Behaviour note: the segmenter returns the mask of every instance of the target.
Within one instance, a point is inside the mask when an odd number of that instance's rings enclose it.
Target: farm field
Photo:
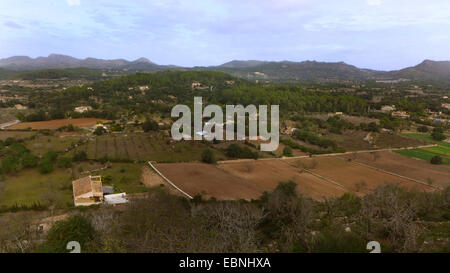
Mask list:
[[[366,153],[361,153],[341,156],[348,159],[349,159],[391,172],[418,180],[423,182],[442,187],[449,186],[450,184],[450,167],[447,165],[433,165],[428,162],[411,158],[393,152],[385,151],[380,152]]]
[[[346,192],[345,189],[336,185],[329,183],[306,172],[301,172],[301,170],[292,166],[281,160],[266,160],[262,161],[230,162],[223,163],[218,165],[219,168],[233,175],[243,179],[261,187],[266,191],[271,191],[275,189],[280,182],[292,181],[297,183],[297,191],[302,194],[317,199],[323,199],[323,197],[331,197],[340,196]]]
[[[371,192],[379,186],[387,184],[395,184],[416,191],[435,191],[435,188],[404,178],[393,175],[351,162],[346,159],[333,156],[317,156],[319,157],[297,159],[291,158],[268,160],[246,160],[226,161],[216,165],[197,163],[160,164],[155,165],[161,172],[180,188],[191,195],[202,194],[206,197],[214,197],[218,199],[245,199],[258,198],[265,191],[271,191],[281,182],[294,181],[297,185],[296,189],[299,193],[317,200],[325,198],[340,196],[348,191],[361,196]],[[377,167],[383,170],[400,174],[418,180],[424,179],[426,183],[430,182],[434,185],[445,184],[443,179],[449,175],[445,169],[436,169],[428,173],[433,177],[428,180],[418,174],[422,169],[419,165],[414,172],[404,174],[396,172],[396,167],[392,170],[383,165]],[[370,159],[369,153],[363,153],[360,157]],[[152,186],[161,183],[161,179],[153,178],[156,182]],[[439,183],[433,183],[431,179],[439,179]]]
[[[67,170],[55,168],[55,170],[51,173],[46,175],[40,174],[39,169],[26,169],[15,175],[8,175],[5,180],[0,182],[0,206],[4,206],[9,207],[15,204],[20,205],[32,205],[38,202],[42,204],[48,205],[50,200],[59,208],[68,206],[66,205],[72,202],[72,195],[71,174]]]
[[[79,142],[80,138],[76,136],[68,136],[62,137],[58,135],[52,135],[48,136],[39,134],[31,140],[25,142],[26,147],[34,154],[40,156],[44,155],[48,151],[62,152],[69,148],[73,145]]]
[[[99,122],[108,122],[108,120],[101,119],[95,118],[80,118],[76,119],[70,119],[54,120],[34,122],[22,122],[7,128],[7,129],[12,130],[18,130],[30,128],[34,130],[41,130],[43,129],[54,130],[67,125],[71,124],[80,128],[88,128],[93,126]]]
[[[450,151],[450,150],[443,147],[432,147],[436,149],[430,151],[430,148],[420,149],[399,150],[395,151],[394,152],[407,157],[416,158],[429,162],[433,157],[437,156],[441,156],[442,158],[442,164],[450,164],[449,157],[445,155]]]
[[[4,141],[5,140],[10,137],[12,138],[19,139],[23,139],[31,137],[34,135],[36,135],[36,132],[28,131],[12,131],[0,130],[0,140]]]
[[[213,165],[200,163],[180,163],[170,164],[164,163],[162,164],[154,164],[156,168],[175,184],[190,195],[193,196],[200,194],[207,198],[213,197],[226,200],[243,199],[249,200],[253,198],[257,198],[261,196],[265,189],[259,186],[234,176],[218,168]]]
[[[85,151],[89,159],[100,159],[106,157],[109,159],[115,159],[137,161],[177,162],[200,161],[202,153],[208,146],[198,141],[188,142],[173,142],[162,134],[146,133],[128,133],[126,134],[111,134],[94,137],[87,143],[78,147],[78,148],[72,152]],[[225,157],[220,151],[214,150],[218,159],[224,159]]]
[[[403,178],[402,178],[379,171],[360,165],[355,164],[334,156],[323,156],[319,157],[298,159],[287,159],[293,164],[306,168],[314,173],[324,177],[342,185],[348,191],[356,193],[365,194],[369,193],[377,187],[387,184],[394,184],[411,189],[422,191],[431,191],[435,189]]]
[[[403,133],[402,135],[409,138],[422,140],[427,142],[430,143],[439,144],[437,145],[442,146],[450,148],[450,143],[442,141],[437,141],[433,139],[432,139],[431,135],[423,133]]]

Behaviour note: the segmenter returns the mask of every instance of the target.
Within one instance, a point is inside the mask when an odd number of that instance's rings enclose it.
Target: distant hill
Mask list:
[[[217,71],[227,73],[237,77],[253,80],[294,81],[351,81],[407,79],[416,80],[434,80],[450,82],[450,61],[436,61],[426,60],[416,66],[394,71],[379,71],[359,68],[343,62],[325,62],[307,61],[297,62],[287,61],[275,62],[252,60],[235,60],[216,66],[187,68],[187,67],[170,66],[158,65],[145,58],[140,58],[134,61],[128,61],[123,59],[107,60],[91,58],[79,59],[64,55],[52,54],[47,57],[30,58],[25,56],[17,56],[4,59],[0,59],[0,68],[19,71],[26,71],[56,69],[68,69],[81,68],[123,71],[127,73],[142,71],[177,70]],[[7,70],[0,71],[0,76],[10,74]]]
[[[211,68],[211,69],[230,73],[235,76],[251,79],[289,80],[303,81],[314,80],[364,80],[374,77],[377,73],[377,71],[362,69],[356,67],[342,62],[336,63],[331,63],[311,61],[297,62],[284,61],[280,62],[262,62],[258,63],[254,61],[245,62],[241,61],[234,61],[220,66]]]
[[[436,61],[426,60],[421,63],[415,66],[396,71],[392,71],[387,73],[393,77],[401,78],[424,79],[434,80],[445,79],[450,80],[450,61]]]
[[[0,59],[0,68],[4,68],[14,70],[30,70],[53,69],[82,68],[116,70],[135,70],[140,71],[144,70],[161,69],[165,66],[160,66],[144,58],[141,58],[134,61],[128,61],[123,59],[109,60],[97,59],[93,58],[79,59],[65,55],[51,54],[47,57],[30,58],[25,56],[18,56],[2,59]]]

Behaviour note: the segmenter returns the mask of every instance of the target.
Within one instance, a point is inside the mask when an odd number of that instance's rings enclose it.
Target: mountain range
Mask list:
[[[234,60],[218,66],[200,67],[188,68],[184,67],[160,65],[156,64],[145,58],[140,58],[133,61],[128,61],[123,59],[107,60],[91,58],[79,59],[69,56],[52,54],[47,57],[32,58],[25,56],[16,56],[4,59],[0,59],[0,68],[19,71],[27,71],[45,69],[86,68],[95,69],[131,71],[170,70],[205,70],[220,71],[228,73],[238,77],[250,79],[261,79],[287,81],[327,80],[336,81],[344,81],[367,80],[371,79],[378,80],[412,79],[415,80],[441,80],[450,81],[450,61],[436,61],[426,60],[415,66],[393,71],[380,71],[367,69],[363,69],[341,62],[327,62],[305,61],[300,62],[286,61],[275,62],[252,60],[245,61],[239,60]]]

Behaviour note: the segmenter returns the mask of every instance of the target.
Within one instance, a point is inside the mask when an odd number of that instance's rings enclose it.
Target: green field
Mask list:
[[[443,164],[448,164],[450,163],[450,159],[449,157],[444,155],[443,152],[444,152],[448,153],[450,150],[442,147],[432,147],[435,148],[442,148],[438,150],[441,152],[436,152],[432,150],[429,149],[431,148],[421,149],[400,150],[395,151],[393,152],[409,157],[416,158],[430,162],[431,159],[435,156],[441,156],[443,160]]]
[[[417,139],[425,141],[431,143],[438,144],[438,145],[450,148],[450,143],[445,142],[441,141],[437,141],[433,139],[432,139],[431,135],[422,133],[403,133],[402,135],[409,138]]]
[[[40,174],[39,170],[35,168],[36,169],[25,169],[14,175],[7,175],[4,180],[0,182],[0,206],[12,206],[17,203],[19,205],[31,205],[34,203],[39,202],[42,204],[47,205],[51,203],[59,207],[66,207],[68,203],[72,203],[72,196],[71,175],[67,170],[55,168],[55,169],[52,173],[44,175]]]

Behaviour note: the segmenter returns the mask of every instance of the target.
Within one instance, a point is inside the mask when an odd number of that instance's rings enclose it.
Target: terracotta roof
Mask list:
[[[101,180],[92,180],[90,176],[89,176],[78,179],[72,182],[73,187],[74,197],[77,198],[77,197],[88,193],[92,193],[94,195],[92,196],[97,196],[102,197],[103,195],[102,183]]]
[[[79,196],[88,193],[92,191],[91,180],[89,176],[78,179],[72,182],[73,186],[73,190],[75,198],[77,196]]]

